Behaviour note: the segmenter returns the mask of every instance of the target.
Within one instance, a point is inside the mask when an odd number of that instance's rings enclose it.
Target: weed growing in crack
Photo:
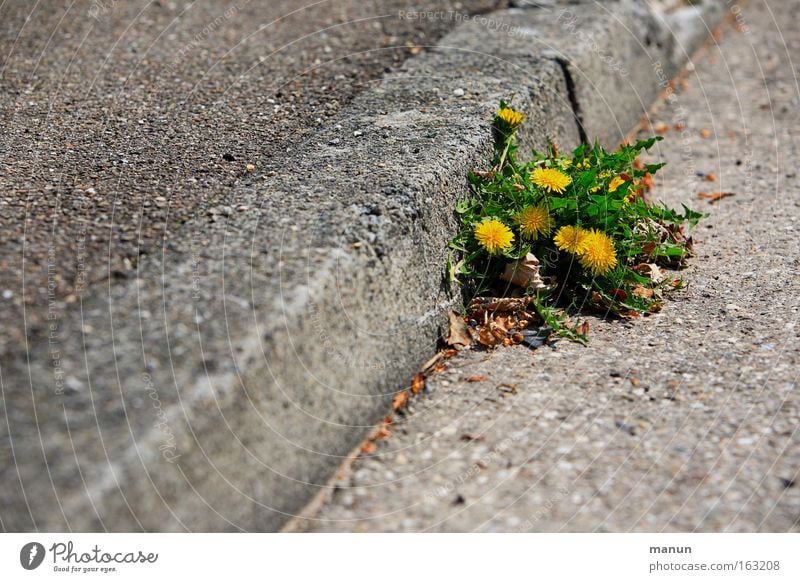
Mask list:
[[[560,335],[584,341],[587,333],[571,323],[568,315],[586,309],[628,318],[660,310],[665,294],[683,285],[681,279],[666,275],[664,268],[681,268],[692,253],[692,240],[684,231],[686,225],[693,227],[705,215],[683,206],[681,212],[648,200],[646,194],[652,185],[653,176],[664,164],[642,164],[637,157],[662,137],[654,137],[608,151],[597,144],[584,144],[565,156],[552,143],[545,152],[534,151],[530,162],[517,161],[516,133],[526,117],[502,101],[492,123],[495,145],[491,169],[470,174],[471,194],[457,204],[456,211],[461,228],[450,244],[452,252],[448,267],[452,278],[464,284],[469,295],[527,297],[534,313]]]

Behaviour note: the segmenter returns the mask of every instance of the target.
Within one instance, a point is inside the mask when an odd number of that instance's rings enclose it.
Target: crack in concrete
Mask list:
[[[569,63],[566,59],[559,57],[552,58],[560,67],[564,76],[570,105],[580,138],[582,143],[589,143],[588,137],[584,127],[581,106],[577,96],[575,83],[569,68]]]

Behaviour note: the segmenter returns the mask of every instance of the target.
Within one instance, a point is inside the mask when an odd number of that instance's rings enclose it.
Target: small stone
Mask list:
[[[13,297],[13,293],[11,290],[5,289],[7,290],[4,290],[2,295],[3,299],[8,300],[12,298]]]
[[[353,136],[355,137],[359,137],[359,136],[363,135],[363,132],[358,130],[357,130],[353,132]]]
[[[453,95],[457,97],[461,97],[464,96],[465,92],[463,89],[459,88],[458,88],[453,91]]]
[[[247,172],[253,172],[255,169],[255,165],[250,163],[248,164],[247,164],[245,168]]]
[[[220,206],[216,206],[209,209],[207,213],[208,215],[215,216],[220,215],[226,217],[230,216],[234,210],[229,206],[222,205]]]
[[[83,384],[76,378],[72,376],[68,376],[65,380],[65,385],[69,393],[75,393],[83,388]]]

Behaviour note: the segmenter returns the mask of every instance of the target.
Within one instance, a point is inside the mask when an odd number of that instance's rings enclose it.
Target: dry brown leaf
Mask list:
[[[644,253],[649,254],[653,252],[656,249],[657,245],[654,241],[649,241],[642,246],[642,249]]]
[[[489,347],[494,347],[502,343],[507,336],[507,331],[493,322],[489,322],[487,325],[482,326],[478,334],[478,341],[483,345]]]
[[[488,377],[484,375],[472,375],[464,379],[468,382],[480,382],[484,381],[488,379]]]
[[[393,411],[399,411],[405,408],[408,403],[409,397],[408,391],[402,391],[397,394],[394,398],[393,403]]]
[[[507,264],[504,271],[500,276],[501,280],[507,281],[515,285],[526,288],[543,289],[546,287],[540,275],[540,263],[536,256],[532,253],[527,253],[525,257],[517,261]]]
[[[471,345],[472,339],[468,328],[462,316],[455,312],[451,311],[448,315],[449,319],[449,335],[447,341],[448,344],[456,349],[463,349]]]
[[[634,269],[640,275],[648,277],[656,284],[661,282],[665,279],[664,272],[656,263],[642,263],[635,266]]]
[[[622,289],[613,289],[610,293],[616,300],[624,302],[628,300],[628,294]]]
[[[653,127],[654,131],[659,134],[663,134],[665,133],[670,129],[668,124],[667,124],[663,122],[657,122]]]
[[[425,386],[425,377],[423,373],[418,373],[413,377],[410,389],[413,394],[418,394]]]
[[[438,352],[432,357],[421,367],[420,371],[424,373],[436,368],[439,364],[438,362],[445,357],[445,352],[443,351]]]
[[[712,173],[709,173],[704,175],[704,179],[707,181],[712,182],[716,181],[717,179],[716,175]]]
[[[470,302],[469,311],[500,312],[514,312],[524,310],[530,304],[530,298],[526,297],[516,298],[476,297]]]
[[[632,290],[633,295],[641,298],[648,299],[653,298],[654,294],[654,290],[640,285],[636,285]]]
[[[705,199],[712,203],[716,202],[724,198],[736,195],[732,192],[698,192],[698,198]]]

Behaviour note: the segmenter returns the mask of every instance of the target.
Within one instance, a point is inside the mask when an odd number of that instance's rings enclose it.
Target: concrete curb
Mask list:
[[[90,297],[60,320],[56,346],[47,335],[32,339],[28,358],[2,359],[3,431],[2,520],[5,530],[171,531],[274,530],[299,511],[388,408],[393,394],[431,353],[444,325],[443,311],[457,301],[444,280],[445,246],[455,227],[452,210],[457,196],[466,191],[466,172],[484,165],[492,148],[487,122],[500,98],[509,98],[528,114],[521,145],[542,147],[549,137],[567,149],[593,135],[612,145],[645,113],[660,89],[723,16],[722,2],[706,1],[688,11],[659,15],[634,0],[509,9],[464,20],[432,50],[413,59],[359,97],[330,125],[278,162],[224,194],[210,218],[186,224],[161,256],[143,260],[137,277]],[[677,21],[683,31],[676,37],[669,29]],[[212,243],[199,247],[196,232]]]

